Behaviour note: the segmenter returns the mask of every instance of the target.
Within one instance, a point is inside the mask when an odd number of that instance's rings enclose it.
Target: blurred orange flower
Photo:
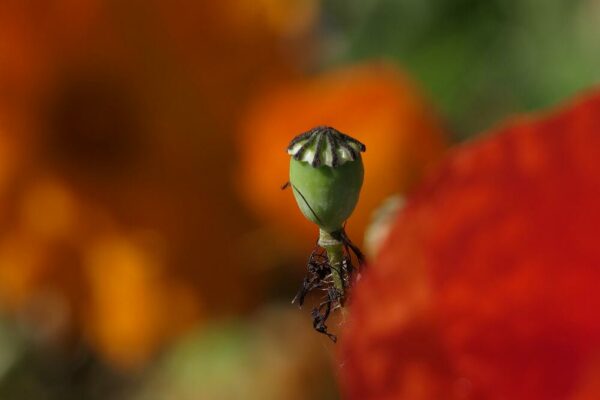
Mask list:
[[[428,183],[417,191],[397,221],[377,260],[357,287],[343,346],[343,387],[347,399],[566,399],[589,400],[600,398],[597,376],[600,359],[600,293],[600,137],[600,94],[597,90],[557,113],[540,118],[522,117],[476,142],[457,148]]]
[[[192,286],[182,284],[168,273],[161,244],[165,240],[161,233],[119,226],[103,207],[81,199],[67,184],[55,177],[48,176],[21,183],[24,187],[12,204],[17,208],[12,211],[13,220],[8,231],[0,237],[0,298],[4,310],[15,313],[35,338],[43,342],[61,342],[75,334],[102,351],[105,357],[122,366],[137,366],[149,358],[157,348],[172,336],[193,325],[199,318],[202,305]]]
[[[248,97],[266,83],[293,77],[299,70],[282,45],[309,46],[305,38],[316,18],[318,7],[314,1],[262,2],[255,7],[249,2],[156,1],[151,3],[57,0],[46,2],[3,1],[0,7],[0,157],[0,182],[0,297],[3,309],[26,321],[33,334],[50,342],[82,337],[115,365],[136,366],[148,360],[162,344],[203,317],[232,313],[253,306],[260,298],[255,281],[234,247],[248,224],[231,187],[232,134],[236,116]],[[289,17],[296,29],[289,32],[280,19]]]
[[[240,193],[250,208],[279,238],[291,242],[299,240],[305,243],[314,243],[318,230],[301,216],[290,193],[280,193],[279,186],[288,180],[289,156],[284,151],[292,137],[317,125],[330,125],[355,137],[367,145],[367,151],[364,156],[365,181],[358,206],[348,224],[349,235],[357,242],[361,242],[366,225],[372,212],[387,196],[399,192],[405,193],[442,155],[445,141],[444,131],[439,120],[421,94],[402,73],[390,65],[368,64],[332,71],[311,79],[299,80],[271,90],[254,99],[240,125],[239,147],[241,160],[238,169]]]

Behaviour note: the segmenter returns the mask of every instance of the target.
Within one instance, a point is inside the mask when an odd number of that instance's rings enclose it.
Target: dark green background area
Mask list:
[[[357,60],[378,58],[392,60],[405,67],[419,82],[447,118],[457,139],[462,139],[490,126],[495,122],[515,112],[528,111],[553,105],[598,82],[600,77],[600,6],[589,1],[529,0],[514,1],[502,0],[387,0],[369,1],[347,0],[326,0],[323,24],[330,37],[332,49],[324,60],[325,65]]]

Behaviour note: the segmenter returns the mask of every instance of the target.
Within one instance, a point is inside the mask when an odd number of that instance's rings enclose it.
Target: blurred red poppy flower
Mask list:
[[[342,386],[347,399],[598,399],[600,395],[597,379],[600,362],[600,291],[600,92],[594,92],[561,110],[547,116],[518,118],[478,140],[455,149],[429,181],[417,191],[397,220],[377,259],[357,287],[343,346]]]

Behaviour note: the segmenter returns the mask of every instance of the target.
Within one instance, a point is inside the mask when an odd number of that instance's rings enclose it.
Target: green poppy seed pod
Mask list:
[[[290,181],[297,204],[305,217],[316,224],[323,230],[329,233],[340,231],[343,227],[344,222],[350,217],[357,203],[364,176],[364,170],[361,155],[366,149],[365,145],[331,127],[319,126],[294,138],[288,147],[288,153],[292,156],[290,162]]]

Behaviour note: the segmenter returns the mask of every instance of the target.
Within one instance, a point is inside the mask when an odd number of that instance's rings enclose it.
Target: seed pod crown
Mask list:
[[[325,165],[333,168],[337,168],[349,161],[354,161],[359,158],[360,152],[366,151],[366,146],[362,143],[355,139],[338,131],[334,128],[326,126],[318,126],[310,130],[295,137],[289,144],[287,151],[295,160],[307,162],[312,166],[316,168]]]

